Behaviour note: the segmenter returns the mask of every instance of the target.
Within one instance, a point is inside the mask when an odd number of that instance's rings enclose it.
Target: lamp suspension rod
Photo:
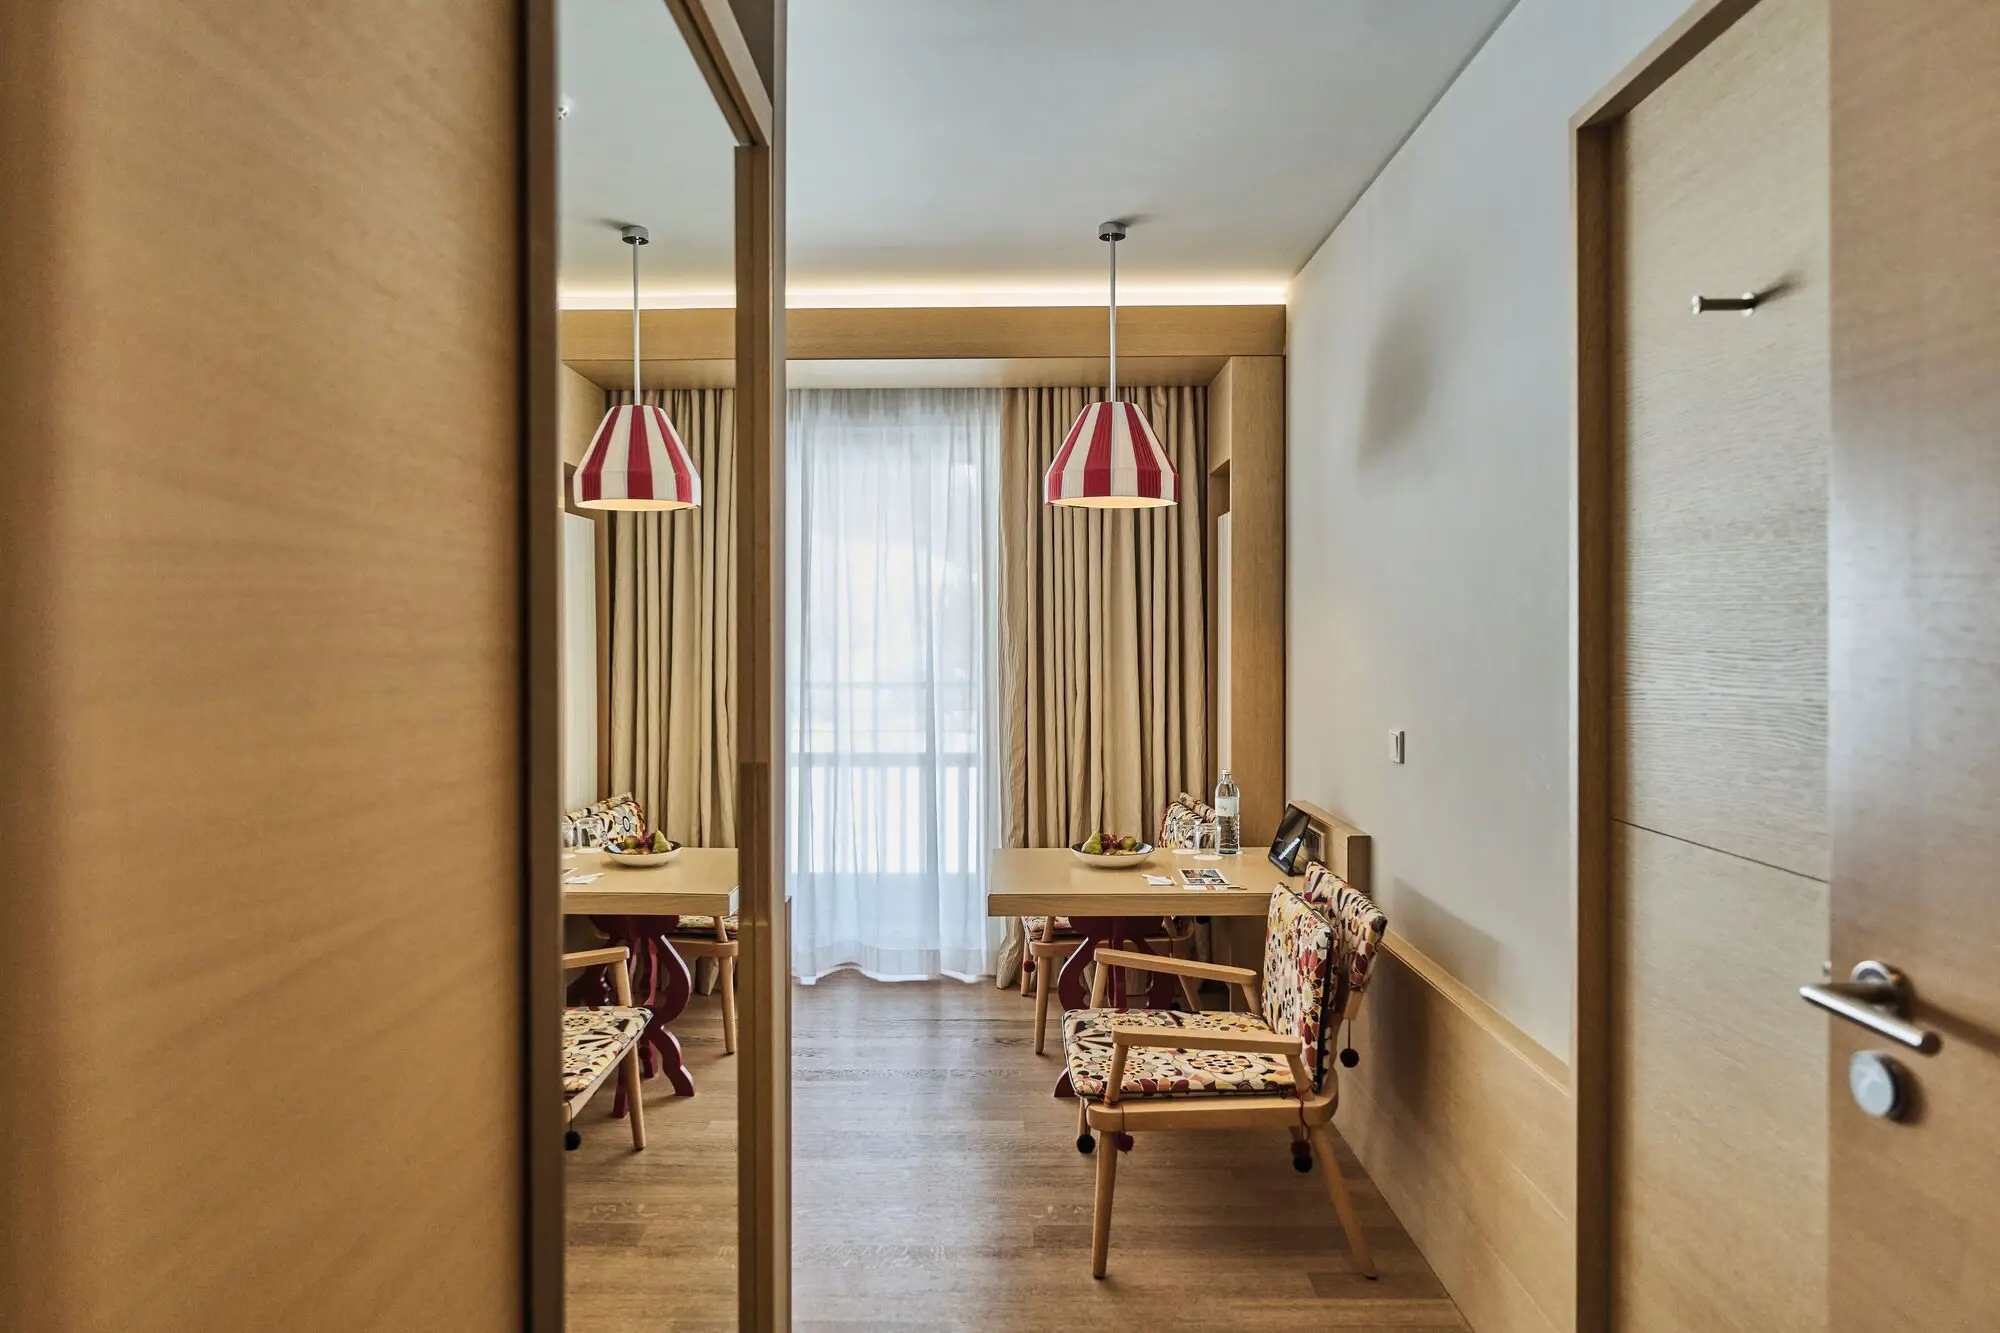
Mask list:
[[[649,233],[645,227],[629,224],[622,229],[623,239],[632,249],[632,271],[633,405],[638,405],[641,400],[641,347],[640,322],[639,247],[649,243]]]
[[[1109,294],[1110,298],[1109,317],[1110,332],[1109,345],[1109,387],[1106,401],[1117,401],[1117,286],[1116,243],[1125,237],[1127,229],[1122,222],[1108,221],[1100,224],[1099,239],[1110,244],[1109,274]]]

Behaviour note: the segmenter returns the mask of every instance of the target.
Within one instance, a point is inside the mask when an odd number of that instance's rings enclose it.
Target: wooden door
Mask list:
[[[1794,995],[1827,956],[1825,467],[1827,449],[1826,0],[1763,0],[1627,113],[1614,149],[1614,373],[1611,830],[1609,839],[1611,1327],[1618,1329],[1805,1333],[1823,1326],[1825,1269],[1824,1031]],[[1692,297],[1759,294],[1754,314],[1691,312]]]
[[[1831,466],[1831,756],[1833,967],[1841,975],[1866,958],[1903,968],[1915,989],[1914,1020],[1942,1036],[1936,1055],[1898,1054],[1910,1077],[1911,1114],[1900,1123],[1862,1114],[1845,1085],[1851,1055],[1900,1049],[1859,1027],[1830,1019],[1832,1326],[1836,1333],[1968,1333],[2000,1327],[2000,781],[2000,72],[2000,7],[1987,0],[1834,0],[1832,29],[1833,447]]]
[[[530,1296],[559,1328],[560,1269],[529,1284],[530,1227],[561,1223],[559,1168],[553,619],[554,544],[552,407],[529,443],[527,380],[554,367],[553,275],[529,254],[529,220],[552,239],[552,173],[531,192],[521,152],[554,132],[547,7],[478,0],[302,6],[270,0],[76,0],[0,10],[0,812],[0,1326],[10,1330],[506,1330],[523,1326]]]

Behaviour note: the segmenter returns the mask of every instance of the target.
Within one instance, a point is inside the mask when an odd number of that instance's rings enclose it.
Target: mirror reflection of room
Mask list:
[[[561,635],[565,1052],[568,1321],[573,1330],[657,1329],[670,1319],[708,1328],[735,1327],[738,897],[734,726],[735,392],[727,360],[672,366],[647,359],[644,323],[650,310],[694,307],[726,325],[733,318],[734,140],[668,8],[658,0],[565,0],[560,7],[560,305],[605,315],[604,338],[585,346],[565,333],[559,372],[563,478]]]

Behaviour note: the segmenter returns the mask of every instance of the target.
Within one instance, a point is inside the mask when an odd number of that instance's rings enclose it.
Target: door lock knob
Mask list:
[[[1903,1121],[1909,1110],[1910,1076],[1903,1066],[1890,1056],[1875,1051],[1859,1051],[1851,1057],[1848,1078],[1850,1090],[1858,1107],[1870,1116],[1893,1121]]]

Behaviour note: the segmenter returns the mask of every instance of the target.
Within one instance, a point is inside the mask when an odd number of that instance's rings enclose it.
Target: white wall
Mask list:
[[[1289,300],[1288,779],[1291,792],[1331,807],[1374,835],[1374,884],[1392,925],[1559,1057],[1569,1055],[1572,957],[1570,747],[1570,313],[1568,118],[1682,12],[1688,0],[1523,0],[1297,278]],[[1407,764],[1388,762],[1388,732],[1407,730]]]
[[[565,809],[576,809],[610,794],[598,791],[598,722],[595,525],[593,521],[565,512],[562,517],[563,545],[562,630],[561,672],[563,703],[562,742],[563,764],[563,799]]]

